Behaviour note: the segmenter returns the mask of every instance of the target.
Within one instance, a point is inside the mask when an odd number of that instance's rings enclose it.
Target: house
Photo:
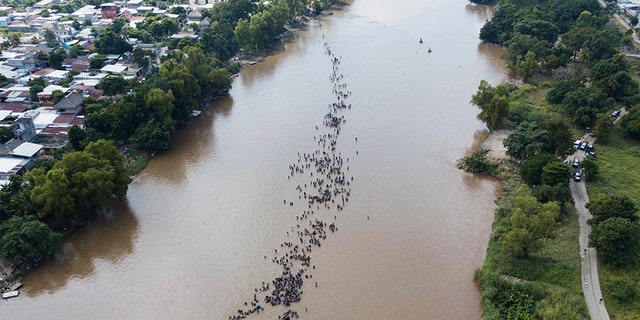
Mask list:
[[[58,85],[49,85],[43,89],[43,91],[37,94],[39,104],[43,106],[52,106],[53,104],[53,92],[56,91],[60,91],[64,94],[66,95],[69,90],[69,88],[60,86]]]
[[[54,109],[58,112],[63,113],[69,113],[76,114],[80,112],[83,100],[83,96],[76,91],[72,91],[64,97],[61,101],[54,105]]]
[[[92,5],[88,5],[79,9],[71,14],[71,15],[76,17],[77,18],[79,22],[84,22],[85,20],[89,20],[92,22],[96,22],[99,18],[99,14],[98,16],[99,11]]]
[[[121,7],[113,3],[104,3],[100,5],[100,7],[101,15],[102,19],[113,19],[117,18],[120,8]]]
[[[34,167],[33,166],[36,159],[37,160],[43,152],[43,145],[32,143],[17,139],[11,139],[11,140],[0,146],[0,180],[6,180],[11,174],[22,174]]]
[[[13,132],[18,139],[26,141],[31,141],[35,139],[37,135],[34,123],[33,118],[29,117],[22,117],[15,120],[15,125],[13,129]]]

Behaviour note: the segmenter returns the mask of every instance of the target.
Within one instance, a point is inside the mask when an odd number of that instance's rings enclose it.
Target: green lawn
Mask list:
[[[621,129],[616,125],[607,144],[595,143],[600,169],[600,177],[595,181],[588,184],[589,199],[594,199],[601,195],[625,195],[640,207],[640,143],[624,137]],[[640,290],[640,270],[637,266],[626,269],[615,269],[599,263],[599,274],[601,286],[607,309],[612,319],[640,319],[640,292],[637,292],[635,297],[627,301],[622,301],[615,297],[620,294],[620,285],[616,281],[625,280],[635,284],[636,290]]]

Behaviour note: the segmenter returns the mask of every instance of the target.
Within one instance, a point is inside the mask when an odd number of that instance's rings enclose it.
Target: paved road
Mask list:
[[[584,181],[580,182],[570,181],[570,188],[579,217],[580,232],[579,237],[580,250],[582,258],[581,265],[581,275],[583,290],[587,307],[592,320],[610,320],[609,316],[606,310],[605,304],[602,298],[599,281],[597,267],[597,254],[595,249],[588,247],[588,237],[592,227],[586,223],[592,216],[585,205],[589,200]],[[586,156],[584,151],[578,149],[573,156],[582,159]],[[595,138],[586,135],[581,139],[591,144],[595,143]]]

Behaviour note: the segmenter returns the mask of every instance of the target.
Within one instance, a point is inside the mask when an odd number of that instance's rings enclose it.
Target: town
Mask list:
[[[149,69],[160,62],[160,57],[167,53],[168,47],[159,47],[152,41],[170,33],[169,40],[179,41],[183,39],[196,40],[199,36],[199,31],[209,26],[211,20],[201,15],[201,10],[211,10],[218,0],[199,5],[179,4],[168,6],[148,6],[141,0],[94,5],[88,4],[76,9],[80,1],[44,0],[30,6],[18,9],[10,6],[0,7],[0,29],[2,33],[2,51],[0,55],[0,128],[2,145],[0,155],[0,183],[7,184],[10,174],[21,174],[33,167],[34,161],[40,157],[53,155],[68,144],[70,127],[77,126],[83,129],[84,123],[83,100],[89,97],[97,99],[114,97],[105,93],[103,86],[109,78],[142,79]],[[97,49],[98,34],[113,24],[119,24],[120,31],[127,26],[131,31],[147,21],[154,21],[148,25],[152,32],[143,32],[141,38],[123,37]]]

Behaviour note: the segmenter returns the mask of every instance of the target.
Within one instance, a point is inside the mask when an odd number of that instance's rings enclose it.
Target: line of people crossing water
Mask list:
[[[342,211],[350,199],[353,176],[348,176],[349,166],[344,167],[350,160],[337,150],[342,125],[346,123],[345,115],[340,113],[352,108],[348,100],[352,93],[348,90],[344,75],[340,73],[341,57],[336,56],[327,42],[324,42],[324,48],[332,66],[332,73],[329,78],[333,85],[332,93],[337,101],[328,104],[329,112],[324,116],[322,128],[315,127],[320,133],[314,137],[317,149],[309,153],[298,153],[298,160],[289,166],[289,173],[286,179],[304,179],[308,174],[309,182],[297,184],[298,202],[304,203],[306,207],[300,215],[296,215],[296,224],[287,232],[287,236],[296,240],[282,242],[279,249],[274,249],[275,256],[270,260],[282,269],[281,274],[270,282],[263,282],[261,288],[255,288],[252,301],[243,303],[247,308],[239,309],[237,314],[229,316],[230,320],[244,319],[249,315],[263,311],[261,300],[267,305],[288,307],[302,299],[304,281],[314,277],[310,272],[317,267],[311,263],[311,253],[314,247],[321,247],[322,241],[326,239],[328,230],[332,233],[339,230],[334,222],[328,223],[315,216],[322,210]],[[297,311],[289,309],[277,317],[281,320],[293,319],[300,317]],[[294,206],[296,201],[284,199],[282,203],[286,206]],[[314,288],[319,285],[314,280]],[[333,219],[337,220],[337,215],[333,215]],[[321,38],[326,39],[324,33]],[[265,296],[260,300],[258,296]]]

